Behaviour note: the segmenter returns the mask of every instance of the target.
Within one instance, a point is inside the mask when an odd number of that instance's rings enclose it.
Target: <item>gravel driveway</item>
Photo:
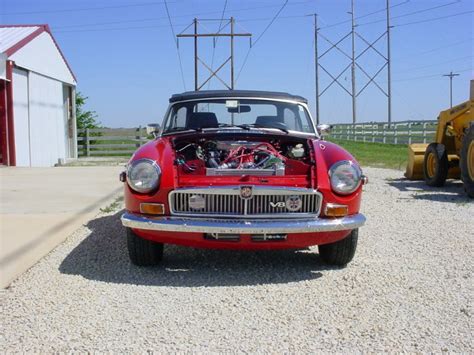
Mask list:
[[[318,350],[340,352],[399,350],[413,352],[473,352],[473,240],[474,204],[464,196],[460,182],[450,182],[443,190],[425,189],[422,183],[403,180],[401,171],[365,168],[370,180],[364,196],[363,211],[369,220],[360,232],[359,247],[353,262],[345,269],[328,268],[318,259],[317,250],[266,252],[242,252],[199,250],[170,246],[166,248],[164,266],[141,270],[128,262],[123,230],[119,221],[120,212],[104,213],[76,233],[1,293],[0,350],[49,352],[74,350],[83,351],[174,351],[313,352]]]

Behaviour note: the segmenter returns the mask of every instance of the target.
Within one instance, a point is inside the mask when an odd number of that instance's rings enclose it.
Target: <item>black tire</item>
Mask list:
[[[129,255],[130,259],[132,263],[138,266],[151,266],[158,265],[161,261],[163,257],[163,251],[164,247],[162,243],[158,243],[147,240],[142,238],[138,236],[129,228],[127,228],[127,243]]]
[[[444,185],[447,178],[449,167],[448,158],[445,146],[442,144],[434,143],[428,144],[424,157],[423,171],[424,173],[424,179],[427,185],[436,187],[440,187]]]
[[[353,258],[355,254],[357,246],[358,236],[358,229],[354,229],[347,237],[341,240],[334,243],[322,245],[318,246],[320,258],[326,263],[330,265],[340,266],[344,266],[350,262]]]
[[[472,155],[474,154],[474,122],[467,131],[463,138],[461,147],[460,158],[461,178],[463,182],[464,188],[466,192],[469,197],[474,198],[474,163]]]

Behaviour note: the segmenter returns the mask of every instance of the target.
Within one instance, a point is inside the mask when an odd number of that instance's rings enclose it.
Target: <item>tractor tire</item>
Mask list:
[[[127,228],[127,243],[130,261],[135,265],[140,266],[153,266],[158,265],[161,261],[163,257],[163,251],[164,247],[162,243],[158,243],[147,240],[142,238],[138,236],[129,228]]]
[[[447,178],[449,167],[448,158],[445,146],[442,144],[436,143],[432,143],[428,145],[424,157],[423,171],[424,173],[424,179],[427,185],[436,187],[440,187],[444,185]]]
[[[353,258],[355,254],[357,246],[358,236],[358,229],[354,229],[347,237],[341,240],[334,243],[326,244],[318,246],[320,258],[327,264],[337,266],[344,266],[350,262]]]
[[[461,178],[463,182],[464,188],[466,192],[469,197],[474,198],[474,124],[471,124],[470,128],[467,131],[463,138],[461,147],[460,158]]]

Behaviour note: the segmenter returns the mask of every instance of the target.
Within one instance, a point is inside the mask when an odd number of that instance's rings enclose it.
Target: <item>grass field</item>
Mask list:
[[[391,168],[401,170],[405,169],[407,161],[407,145],[401,145],[357,142],[335,139],[328,137],[327,140],[334,142],[350,152],[358,161],[363,166],[367,166]]]

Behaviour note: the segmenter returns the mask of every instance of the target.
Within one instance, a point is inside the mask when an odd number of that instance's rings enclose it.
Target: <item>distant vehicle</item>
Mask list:
[[[284,93],[233,90],[187,92],[172,96],[163,124],[150,127],[157,138],[139,148],[128,163],[127,171],[122,173],[121,179],[124,183],[126,211],[122,217],[122,223],[127,229],[129,257],[134,264],[142,266],[159,264],[163,255],[163,245],[167,243],[195,247],[237,249],[279,249],[302,248],[318,245],[321,258],[328,264],[345,265],[352,260],[356,250],[359,229],[366,220],[359,212],[363,184],[367,181],[355,159],[345,149],[319,138],[328,125],[314,127],[305,98]]]
[[[410,145],[408,150],[409,156],[407,168],[405,175],[409,180],[419,180],[424,179],[427,185],[431,186],[440,187],[444,185],[447,178],[457,179],[461,178],[466,192],[469,197],[474,198],[474,81],[471,81],[471,99],[465,102],[446,110],[440,112],[434,142],[427,144],[414,144]]]

